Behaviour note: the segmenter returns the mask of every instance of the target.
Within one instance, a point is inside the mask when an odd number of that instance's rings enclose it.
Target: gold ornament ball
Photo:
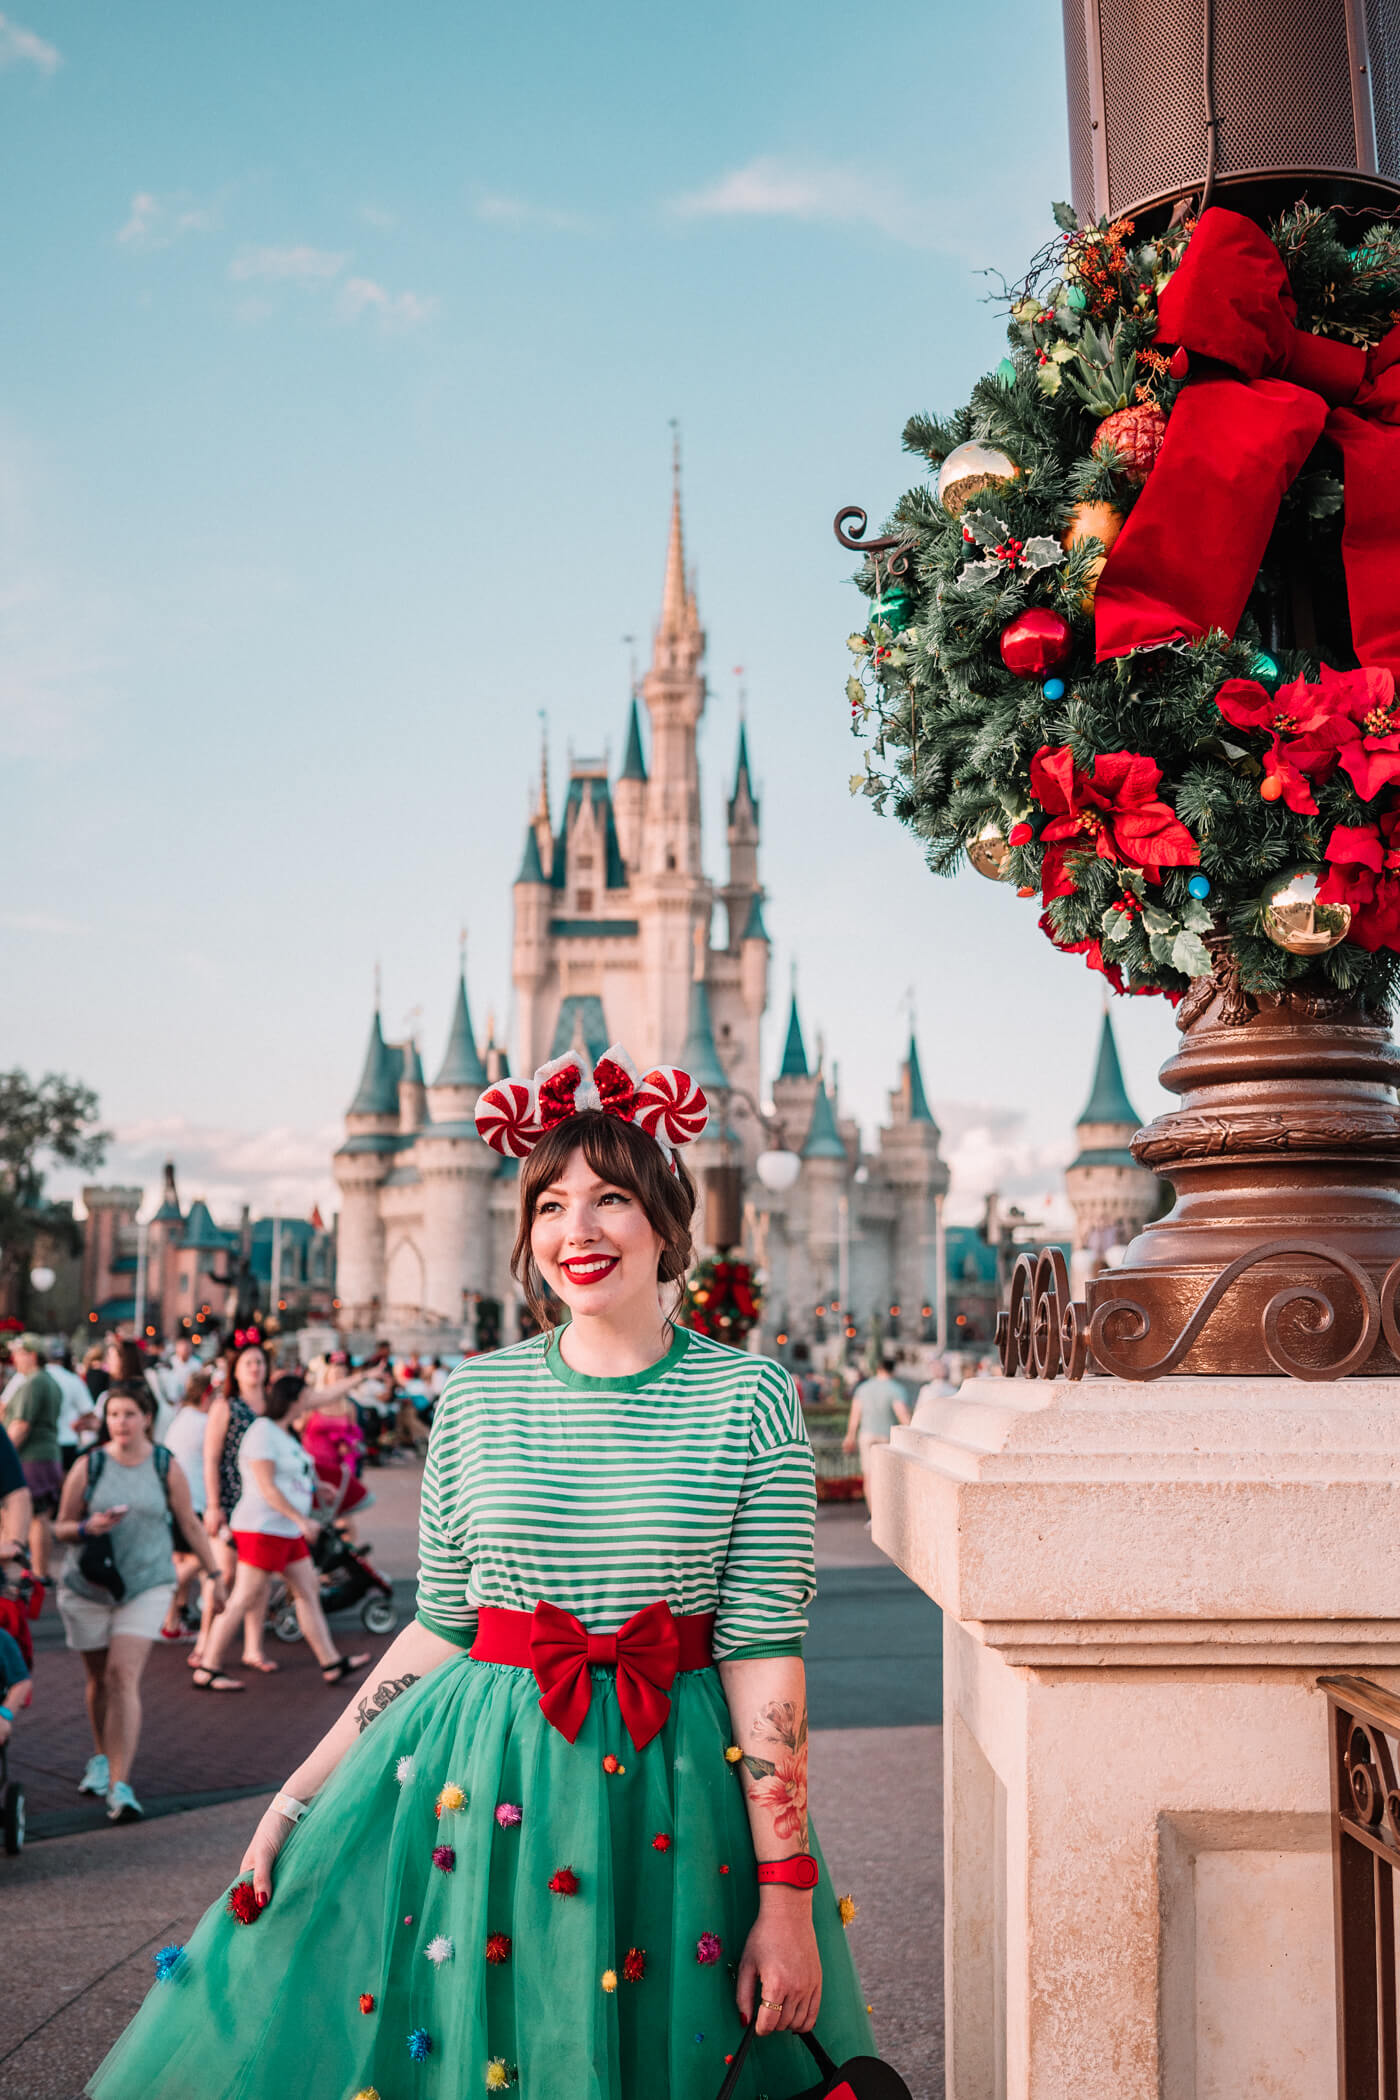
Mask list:
[[[978,873],[992,880],[1001,880],[1007,867],[1010,851],[1009,843],[999,823],[993,819],[987,821],[968,845],[967,850],[969,860]]]
[[[1091,558],[1080,599],[1081,609],[1086,613],[1092,610],[1099,578],[1106,564],[1107,554],[1112,548],[1125,522],[1123,514],[1113,505],[1100,501],[1084,501],[1075,505],[1060,536],[1060,544],[1068,554],[1089,539],[1100,541],[1103,552]]]
[[[1318,957],[1336,947],[1348,934],[1352,916],[1351,908],[1343,902],[1320,903],[1316,894],[1326,871],[1316,866],[1302,866],[1272,879],[1262,895],[1264,929],[1269,939],[1284,951],[1300,957]]]
[[[969,440],[955,447],[943,460],[938,470],[935,491],[938,502],[949,516],[956,518],[970,502],[987,491],[1001,488],[1020,477],[1021,469],[1004,451],[979,441]]]

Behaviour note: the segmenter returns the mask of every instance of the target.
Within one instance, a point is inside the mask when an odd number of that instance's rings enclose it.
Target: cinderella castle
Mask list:
[[[741,1168],[742,1214],[722,1229],[705,1194],[696,1245],[740,1231],[744,1250],[768,1275],[764,1335],[819,1336],[839,1316],[931,1323],[937,1310],[942,1198],[948,1182],[912,1036],[874,1153],[866,1155],[857,1122],[843,1115],[832,1072],[808,1054],[794,995],[778,1073],[763,1073],[759,1032],[769,998],[771,954],[759,868],[761,813],[742,726],[727,813],[727,877],[717,885],[703,868],[697,730],[706,703],[705,638],[685,561],[678,477],[673,495],[661,612],[641,693],[648,735],[634,694],[618,778],[604,762],[574,759],[557,819],[543,771],[513,890],[514,1071],[526,1073],[575,1046],[592,1059],[619,1040],[640,1065],[679,1064],[703,1086],[711,1102],[711,1125],[688,1159],[704,1192],[736,1180],[708,1170]],[[341,1326],[421,1347],[518,1334],[523,1303],[508,1271],[515,1228],[516,1167],[481,1142],[472,1117],[481,1090],[507,1068],[504,1048],[475,1035],[462,971],[445,1056],[428,1081],[416,1042],[386,1042],[378,1012],[333,1169],[340,1193],[337,1277]],[[788,1187],[772,1188],[753,1172],[759,1154],[784,1152]]]

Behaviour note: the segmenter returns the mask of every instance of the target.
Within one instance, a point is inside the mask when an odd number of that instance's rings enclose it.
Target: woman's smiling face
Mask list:
[[[562,1173],[537,1198],[531,1229],[531,1250],[546,1282],[576,1317],[599,1316],[614,1318],[631,1308],[657,1310],[658,1268],[664,1246],[636,1194],[598,1177],[579,1146],[571,1152]]]

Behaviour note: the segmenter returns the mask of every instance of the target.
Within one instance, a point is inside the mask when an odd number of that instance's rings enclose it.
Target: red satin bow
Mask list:
[[[1191,356],[1190,375],[1173,408],[1159,457],[1099,579],[1095,601],[1098,661],[1220,630],[1233,637],[1256,577],[1284,494],[1324,431],[1343,451],[1345,486],[1344,553],[1354,644],[1361,663],[1400,671],[1400,326],[1369,352],[1300,330],[1283,260],[1263,230],[1238,214],[1213,206],[1205,212],[1159,302],[1158,342],[1180,345]]]
[[[616,1665],[617,1700],[622,1719],[635,1746],[640,1750],[662,1729],[670,1709],[669,1692],[679,1668],[680,1641],[668,1603],[660,1598],[632,1615],[614,1634],[591,1635],[573,1614],[542,1600],[531,1615],[530,1665],[541,1689],[540,1708],[549,1722],[573,1744],[581,1730],[591,1702],[590,1665]]]

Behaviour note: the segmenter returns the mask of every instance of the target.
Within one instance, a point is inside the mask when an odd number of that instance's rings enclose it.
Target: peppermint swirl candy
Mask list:
[[[648,1072],[637,1087],[634,1120],[665,1146],[674,1147],[692,1142],[702,1134],[708,1121],[708,1098],[687,1072],[671,1067],[661,1067]]]
[[[526,1156],[539,1142],[545,1132],[539,1118],[536,1090],[532,1084],[508,1078],[487,1088],[479,1098],[474,1113],[478,1131],[487,1144],[504,1155],[519,1158]]]

